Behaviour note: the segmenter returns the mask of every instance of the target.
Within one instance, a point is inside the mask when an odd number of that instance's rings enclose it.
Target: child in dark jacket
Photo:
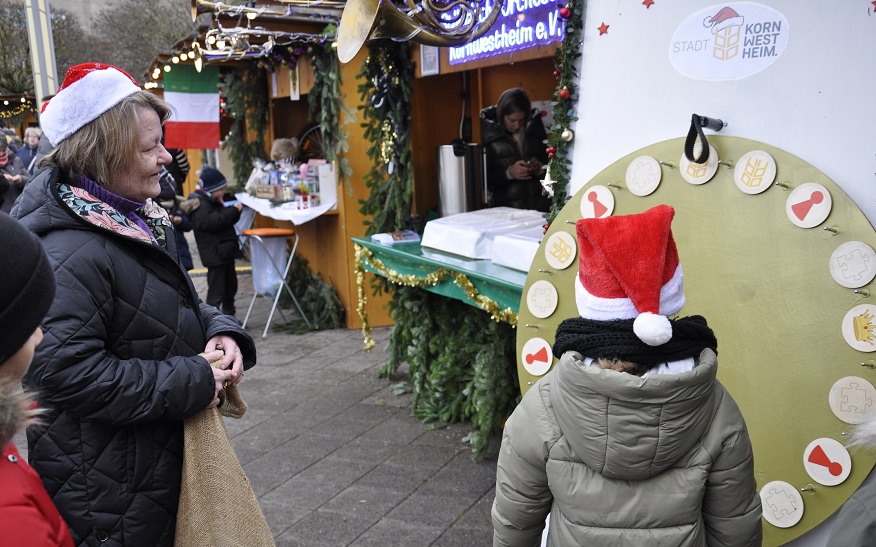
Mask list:
[[[238,239],[233,225],[239,220],[243,205],[238,203],[231,207],[225,207],[222,198],[227,182],[225,176],[215,168],[205,166],[201,171],[197,190],[188,197],[198,200],[189,213],[201,262],[207,269],[208,294],[205,301],[228,315],[235,315],[235,297],[238,286],[235,268],[235,257],[238,251]]]
[[[177,184],[169,170],[164,169],[159,180],[161,191],[158,197],[159,203],[168,213],[170,219],[173,224],[177,250],[179,254],[179,262],[188,272],[194,268],[192,256],[184,233],[192,231],[193,227],[188,215],[183,210],[183,199],[177,195]]]

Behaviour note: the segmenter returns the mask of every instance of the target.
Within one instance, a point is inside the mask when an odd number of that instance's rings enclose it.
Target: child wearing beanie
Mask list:
[[[750,546],[762,543],[761,505],[755,480],[752,447],[739,407],[717,379],[717,340],[703,317],[695,316],[671,319],[685,304],[682,269],[670,227],[675,210],[664,204],[637,215],[579,220],[576,226],[579,244],[579,272],[575,282],[575,299],[580,317],[567,319],[558,326],[553,352],[560,362],[529,389],[505,425],[497,467],[496,495],[492,510],[495,546],[538,546],[549,513],[549,545],[701,547],[707,545]]]
[[[0,537],[4,545],[29,546],[56,546],[73,547],[73,542],[68,527],[59,514],[36,472],[22,458],[11,439],[17,432],[34,422],[38,413],[28,395],[19,390],[20,382],[31,362],[36,347],[42,339],[41,321],[52,303],[55,292],[55,280],[47,258],[37,238],[10,216],[0,213],[0,276],[4,281],[0,289],[0,329],[4,333],[0,338],[0,445],[3,449],[0,465]]]
[[[233,226],[239,219],[243,204],[237,203],[232,207],[225,207],[222,199],[227,183],[225,176],[217,169],[206,166],[201,170],[198,185],[198,189],[188,197],[196,200],[188,212],[192,225],[201,262],[207,269],[208,292],[205,302],[219,309],[226,315],[234,316],[236,311],[234,302],[238,286],[235,268],[235,258],[239,249],[238,238]]]

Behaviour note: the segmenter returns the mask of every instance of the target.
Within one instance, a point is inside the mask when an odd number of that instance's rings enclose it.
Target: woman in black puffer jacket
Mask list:
[[[56,147],[46,159],[48,166],[26,188],[11,214],[41,238],[57,280],[57,295],[43,323],[45,334],[23,383],[35,392],[46,411],[44,428],[28,431],[29,458],[70,528],[76,544],[95,546],[172,546],[180,491],[183,448],[183,419],[216,404],[224,382],[238,383],[257,358],[252,338],[233,320],[200,301],[188,275],[180,265],[172,225],[164,209],[151,199],[159,194],[160,169],[172,159],[161,144],[162,125],[170,113],[167,104],[141,89],[127,74],[109,65],[90,64],[72,67],[60,90],[41,114],[41,126]],[[211,368],[210,363],[221,360],[223,370]]]
[[[545,129],[539,111],[533,108],[525,91],[519,88],[512,88],[502,93],[497,104],[483,109],[480,114],[482,141],[486,156],[488,190],[491,194],[490,205],[494,207],[500,206],[547,211],[551,201],[544,195],[540,180],[544,173],[544,167],[548,161]]]

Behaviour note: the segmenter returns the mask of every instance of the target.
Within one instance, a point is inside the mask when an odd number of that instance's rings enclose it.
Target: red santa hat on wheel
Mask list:
[[[132,94],[140,90],[139,84],[126,72],[114,66],[100,63],[86,63],[70,67],[61,86],[55,95],[43,104],[39,118],[40,125],[51,144],[55,146],[68,137]]]
[[[667,316],[677,314],[684,305],[683,274],[670,226],[675,210],[667,205],[659,205],[640,214],[594,219],[581,219],[576,224],[579,246],[579,273],[576,279],[576,302],[581,318],[603,321],[622,319],[634,319],[633,329],[638,338],[650,346],[660,346],[672,338],[672,328]]]

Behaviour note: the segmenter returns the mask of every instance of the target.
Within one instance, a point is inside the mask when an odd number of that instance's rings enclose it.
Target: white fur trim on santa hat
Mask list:
[[[639,312],[635,307],[629,297],[623,298],[603,298],[592,295],[585,289],[578,276],[576,276],[575,287],[576,302],[579,314],[582,318],[595,320],[632,319],[639,316]],[[674,315],[680,311],[685,303],[685,296],[683,290],[683,272],[680,262],[671,279],[660,290],[660,314],[666,316]]]
[[[55,146],[117,104],[126,97],[141,90],[127,75],[112,66],[99,70],[94,70],[66,87],[62,87],[49,101],[39,118],[40,125],[51,144]]]
[[[633,330],[637,337],[649,346],[656,346],[663,345],[671,339],[672,335],[672,329],[671,324],[666,316],[662,315],[657,315],[650,312],[644,312],[636,317],[633,324]]]

